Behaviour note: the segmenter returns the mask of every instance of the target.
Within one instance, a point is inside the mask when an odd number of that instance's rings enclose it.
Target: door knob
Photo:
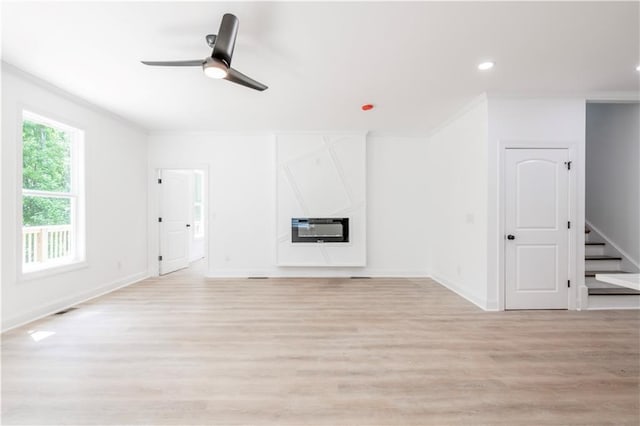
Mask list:
[[[514,240],[515,238],[515,236],[511,234],[509,234],[508,236],[507,234],[507,239],[510,240]]]

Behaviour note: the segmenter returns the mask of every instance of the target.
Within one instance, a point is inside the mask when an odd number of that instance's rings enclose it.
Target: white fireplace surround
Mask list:
[[[277,134],[276,143],[277,180],[276,188],[277,250],[277,266],[319,266],[342,267],[366,266],[366,134]],[[291,243],[291,219],[297,217],[305,218],[340,217],[349,218],[349,231],[350,237],[348,243]]]

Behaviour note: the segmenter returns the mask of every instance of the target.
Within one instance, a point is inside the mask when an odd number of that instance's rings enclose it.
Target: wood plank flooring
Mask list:
[[[199,278],[187,270],[156,279],[150,279],[84,304],[66,314],[47,318],[2,335],[2,424],[302,425],[640,425],[640,314],[636,311],[529,311],[486,313],[429,279],[308,279],[228,280]]]

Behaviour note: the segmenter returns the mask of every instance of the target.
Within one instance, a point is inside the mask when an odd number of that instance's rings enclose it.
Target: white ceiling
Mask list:
[[[486,91],[532,94],[638,90],[640,74],[634,69],[640,63],[639,2],[613,3],[426,2],[418,3],[298,3],[282,2],[230,3],[208,2],[4,2],[2,6],[2,59],[7,62],[151,130],[218,130],[222,131],[289,130],[367,130],[409,133],[427,132],[475,96]],[[141,65],[140,60],[199,59],[211,54],[203,36],[217,31],[222,14],[233,12],[241,21],[232,66],[270,87],[262,93],[226,82],[206,78],[199,68],[154,68]],[[491,72],[481,73],[475,67],[481,60],[491,58],[498,64]],[[377,108],[367,113],[360,110],[362,103],[374,103]]]

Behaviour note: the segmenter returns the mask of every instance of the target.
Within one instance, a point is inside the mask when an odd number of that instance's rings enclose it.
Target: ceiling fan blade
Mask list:
[[[182,61],[141,61],[143,64],[151,66],[202,66],[205,60],[186,60]]]
[[[226,63],[227,66],[230,66],[239,24],[238,18],[232,14],[225,14],[222,19],[218,33],[216,37],[215,43],[213,48],[212,57],[221,60]]]
[[[225,79],[234,83],[238,84],[260,91],[266,90],[269,87],[247,76],[232,68],[229,68],[227,74],[224,78]]]

